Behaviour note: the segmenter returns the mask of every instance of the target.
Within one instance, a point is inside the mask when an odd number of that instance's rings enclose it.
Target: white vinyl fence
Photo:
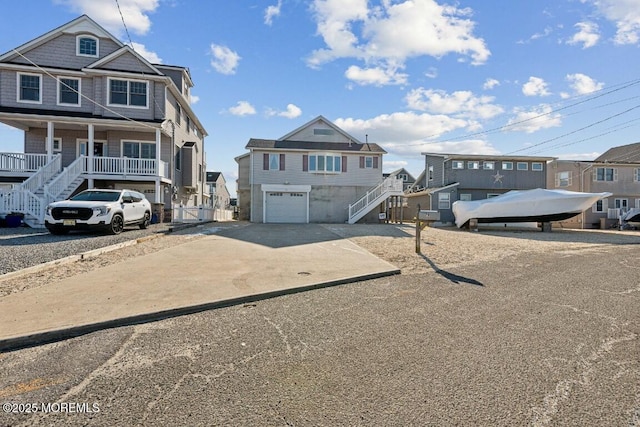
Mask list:
[[[193,223],[211,221],[231,221],[233,213],[231,210],[220,209],[216,209],[208,207],[189,207],[179,206],[173,208],[172,222],[181,223]]]

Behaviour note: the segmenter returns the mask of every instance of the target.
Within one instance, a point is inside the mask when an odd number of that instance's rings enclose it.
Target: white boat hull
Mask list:
[[[452,207],[457,227],[463,227],[471,219],[477,219],[479,223],[547,222],[564,220],[579,214],[590,207],[599,200],[610,196],[612,193],[588,193],[559,190],[533,189],[534,190],[511,191],[499,196],[487,199],[474,201],[457,201],[453,203]]]

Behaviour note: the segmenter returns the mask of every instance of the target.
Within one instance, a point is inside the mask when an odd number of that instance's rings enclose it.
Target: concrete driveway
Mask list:
[[[0,350],[65,338],[106,328],[147,321],[321,287],[395,274],[401,271],[349,241],[318,225],[247,224],[236,228],[216,229],[214,224],[206,230],[211,234],[191,242],[65,279],[55,283],[0,298]]]

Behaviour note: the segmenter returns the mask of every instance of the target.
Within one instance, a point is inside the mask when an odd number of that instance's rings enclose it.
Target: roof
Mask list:
[[[611,148],[604,153],[594,160],[597,162],[605,162],[628,163],[633,163],[640,162],[640,143],[635,143]]]
[[[351,143],[343,142],[339,143],[335,142],[320,142],[298,141],[292,141],[257,139],[251,138],[246,147],[248,149],[286,150],[328,151],[351,152],[380,153],[386,154],[385,150],[375,143]]]
[[[209,182],[215,182],[221,174],[221,172],[206,172],[206,181]]]
[[[361,143],[360,141],[340,128],[330,121],[323,116],[320,115],[315,118],[292,131],[280,138],[280,140],[286,140],[306,128],[309,127],[318,122],[322,122],[329,127],[334,130],[339,134],[344,136],[348,140],[353,141],[351,142]]]
[[[424,152],[420,155],[442,157],[446,160],[467,159],[490,160],[510,160],[533,161],[552,161],[556,159],[556,157],[539,156],[518,156],[500,155],[496,155],[468,154],[442,153],[432,153]]]
[[[411,173],[409,172],[404,168],[400,168],[387,174],[383,174],[384,177],[384,175],[394,177],[392,176],[396,176],[401,173],[407,174],[410,179],[410,181],[414,181],[415,179]]]

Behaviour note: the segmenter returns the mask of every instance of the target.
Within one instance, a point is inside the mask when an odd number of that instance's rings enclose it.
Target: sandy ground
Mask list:
[[[476,232],[461,230],[454,227],[433,228],[427,227],[421,233],[421,254],[415,253],[415,224],[325,224],[324,227],[342,237],[347,238],[377,256],[400,268],[403,275],[419,274],[438,269],[445,269],[453,266],[494,261],[517,254],[551,252],[561,253],[580,251],[599,251],[610,245],[640,243],[640,231],[594,230],[555,230],[545,233],[536,230],[487,228]],[[54,283],[59,280],[119,262],[124,259],[144,255],[203,237],[225,227],[235,227],[244,223],[230,222],[203,225],[177,233],[162,235],[152,239],[144,240],[137,244],[78,261],[44,269],[33,273],[0,278],[0,297],[35,287]]]

